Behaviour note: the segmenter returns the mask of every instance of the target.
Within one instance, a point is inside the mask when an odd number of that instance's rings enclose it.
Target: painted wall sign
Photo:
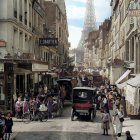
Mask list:
[[[139,17],[140,15],[140,10],[133,9],[128,11],[128,15],[134,17]]]

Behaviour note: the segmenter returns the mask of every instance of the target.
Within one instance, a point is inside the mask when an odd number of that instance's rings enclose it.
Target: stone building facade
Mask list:
[[[68,39],[68,30],[67,23],[66,10],[64,0],[63,2],[55,3],[57,1],[52,1],[52,3],[46,3],[45,0],[1,0],[0,3],[0,107],[6,110],[12,110],[14,106],[14,101],[20,96],[24,97],[25,93],[31,91],[31,88],[36,94],[37,88],[39,84],[47,84],[50,89],[52,79],[48,79],[47,75],[49,71],[59,69],[61,68],[63,64],[67,64],[67,59],[69,46]],[[40,44],[40,38],[46,38],[48,37],[53,37],[58,38],[58,46],[51,47],[49,46],[45,46]],[[51,5],[54,3],[56,11],[55,16],[51,16],[52,13],[49,13],[46,8],[46,4]]]
[[[134,0],[112,0],[111,3],[112,14],[110,20],[105,20],[101,26],[100,26],[98,31],[99,31],[98,39],[96,39],[98,46],[96,52],[98,52],[98,59],[99,65],[102,70],[101,74],[109,78],[111,84],[120,84],[126,81],[130,78],[134,78],[131,87],[128,83],[125,88],[126,94],[129,94],[131,90],[136,92],[131,93],[131,96],[123,94],[127,97],[127,111],[132,114],[139,111],[134,111],[139,109],[139,107],[135,109],[134,104],[131,104],[131,100],[136,101],[135,99],[139,98],[139,89],[138,82],[138,76],[137,76],[140,72],[140,54],[139,56],[140,48],[140,19],[138,15],[134,14],[132,15],[131,11],[134,10],[139,10],[140,8],[140,1]],[[92,47],[94,47],[96,41],[90,40],[89,44],[92,44]],[[139,101],[135,106],[139,106]],[[131,112],[130,110],[131,107]]]
[[[45,13],[43,8],[44,4],[44,0],[38,0],[40,1],[32,0],[2,0],[0,3],[0,41],[5,43],[0,48],[1,55],[0,62],[2,68],[1,75],[1,85],[3,90],[1,90],[1,105],[5,106],[8,111],[12,109],[13,100],[15,100],[19,95],[23,95],[28,91],[33,88],[34,88],[35,83],[39,83],[39,73],[48,69],[48,63],[44,61],[42,57],[43,53],[43,48],[39,46],[38,41],[43,35],[43,29],[44,17]]]
[[[55,67],[57,67],[57,66],[61,68],[62,67],[67,67],[67,63],[68,55],[70,44],[68,41],[69,34],[68,31],[67,17],[66,12],[65,2],[62,0],[58,0],[56,1],[46,1],[45,4],[45,9],[46,13],[47,13],[45,17],[46,17],[46,24],[45,31],[46,29],[46,34],[47,36],[47,32],[51,32],[52,36],[58,38],[58,42],[59,42],[58,46],[54,47],[48,47],[52,53],[52,54],[54,58]]]

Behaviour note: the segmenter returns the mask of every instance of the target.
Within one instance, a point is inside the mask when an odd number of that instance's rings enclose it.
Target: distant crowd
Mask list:
[[[103,135],[108,135],[108,130],[110,129],[110,125],[111,117],[113,118],[112,121],[116,126],[116,133],[118,137],[121,137],[122,133],[122,130],[124,118],[126,116],[125,105],[125,97],[122,96],[118,91],[116,86],[114,85],[104,85],[106,86],[101,86],[101,87],[97,89],[97,94],[96,98],[97,108],[99,110],[101,110],[102,114],[102,124],[101,128],[103,129]],[[126,131],[126,140],[133,140],[133,139],[130,134],[130,131]],[[112,113],[111,115],[109,110],[111,110],[113,111],[113,115]],[[112,115],[114,116],[111,116]]]

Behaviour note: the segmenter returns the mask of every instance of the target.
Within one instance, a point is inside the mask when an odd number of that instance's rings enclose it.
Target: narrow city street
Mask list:
[[[32,122],[28,124],[26,124],[22,122],[14,122],[13,133],[14,131],[13,136],[15,136],[15,140],[79,140],[77,139],[82,140],[113,140],[112,131],[111,129],[109,132],[110,136],[106,136],[102,135],[101,124],[101,115],[98,111],[96,118],[94,122],[87,121],[86,119],[82,119],[80,120],[76,119],[75,121],[71,121],[70,116],[71,108],[71,104],[69,103],[68,102],[65,106],[64,110],[63,115],[61,118],[57,118],[51,119],[46,122]]]

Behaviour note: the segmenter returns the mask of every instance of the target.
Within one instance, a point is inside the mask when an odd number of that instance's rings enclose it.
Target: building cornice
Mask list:
[[[28,29],[26,25],[25,27],[22,23],[23,22],[17,22],[17,20],[16,19],[12,19],[8,18],[10,19],[0,19],[0,22],[8,22],[14,24],[20,28],[21,28],[32,35],[36,35],[34,34],[39,35],[43,35],[38,29],[38,32],[34,32],[32,31],[33,29],[32,28]]]
[[[0,63],[36,63],[41,64],[48,65],[48,62],[43,61],[39,60],[25,59],[0,59]]]

